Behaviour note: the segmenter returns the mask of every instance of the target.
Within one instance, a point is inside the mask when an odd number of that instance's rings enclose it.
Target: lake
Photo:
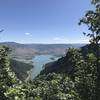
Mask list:
[[[47,63],[57,60],[59,57],[58,57],[51,55],[38,55],[33,58],[33,62],[34,68],[32,69],[31,78],[32,79],[34,79],[40,72],[43,68],[43,66]]]

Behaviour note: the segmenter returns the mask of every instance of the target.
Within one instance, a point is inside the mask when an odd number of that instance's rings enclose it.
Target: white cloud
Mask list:
[[[30,35],[32,33],[25,33],[25,35]]]

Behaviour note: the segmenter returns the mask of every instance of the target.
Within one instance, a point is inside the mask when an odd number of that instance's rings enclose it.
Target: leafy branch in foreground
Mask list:
[[[100,0],[92,0],[92,4],[95,6],[95,10],[94,11],[92,10],[87,11],[87,13],[85,15],[80,21],[79,25],[81,25],[81,23],[86,24],[88,26],[88,30],[92,31],[90,32],[92,33],[83,33],[87,36],[90,37],[90,42],[93,48],[95,56],[96,56],[96,61],[94,62],[96,66],[95,65],[97,73],[96,86],[95,92],[96,92],[95,96],[95,100],[100,100],[100,44],[99,46],[100,38]]]

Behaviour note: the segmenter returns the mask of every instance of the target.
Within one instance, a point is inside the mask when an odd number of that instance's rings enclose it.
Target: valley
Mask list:
[[[85,45],[86,44],[23,44],[12,42],[2,42],[4,43],[0,43],[2,45],[4,45],[10,48],[10,57],[12,60],[11,59],[11,64],[12,68],[17,75],[21,80],[25,80],[28,76],[28,79],[30,75],[31,79],[38,75],[42,69],[43,65],[44,65],[49,62],[55,61],[55,56],[56,58],[63,57],[67,51],[68,48],[79,48]],[[40,58],[35,61],[33,60],[37,58],[38,57]],[[38,63],[38,64],[35,63],[39,62]],[[49,58],[48,56],[49,54]],[[31,76],[30,74],[31,72]]]

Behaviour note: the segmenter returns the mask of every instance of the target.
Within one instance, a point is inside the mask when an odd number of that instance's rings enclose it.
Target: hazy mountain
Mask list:
[[[20,59],[18,58],[25,59],[31,59],[33,56],[41,54],[50,54],[58,56],[63,56],[64,55],[67,48],[71,47],[78,48],[83,46],[84,45],[86,44],[23,44],[12,42],[2,42],[4,43],[0,43],[1,44],[5,45],[9,47],[10,47],[11,51],[12,49],[11,56],[14,58]]]

